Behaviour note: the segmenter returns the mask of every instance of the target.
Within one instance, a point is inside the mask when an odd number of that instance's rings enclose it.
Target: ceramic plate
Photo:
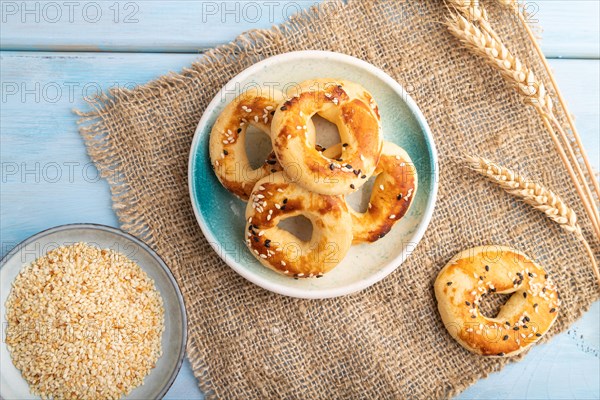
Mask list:
[[[138,239],[120,230],[106,226],[90,224],[75,224],[56,227],[36,234],[18,245],[0,262],[0,317],[4,328],[6,321],[6,312],[5,305],[12,283],[22,268],[58,246],[84,242],[102,248],[109,248],[125,255],[138,264],[153,280],[163,299],[165,311],[165,330],[162,337],[162,355],[158,360],[156,366],[145,379],[143,385],[133,390],[125,399],[160,399],[165,395],[175,379],[183,361],[187,337],[187,322],[184,302],[178,286],[169,269],[156,253]],[[0,399],[33,399],[38,398],[30,393],[27,383],[12,363],[4,338],[4,331],[0,351],[1,374],[0,383]]]
[[[325,298],[349,294],[363,289],[386,277],[406,259],[422,237],[431,218],[436,198],[438,177],[436,150],[427,123],[416,105],[403,88],[387,74],[370,64],[356,58],[336,53],[317,51],[303,51],[283,54],[264,60],[245,70],[229,82],[216,96],[207,108],[198,125],[191,148],[189,167],[190,194],[195,214],[203,233],[219,256],[240,275],[265,289],[288,296],[307,298]],[[211,129],[219,114],[227,104],[243,91],[254,86],[270,86],[285,92],[304,80],[315,78],[338,78],[360,83],[371,92],[378,104],[382,120],[384,140],[396,143],[407,151],[415,164],[418,175],[418,191],[409,212],[384,238],[374,243],[354,246],[338,266],[320,279],[293,279],[276,273],[262,266],[253,256],[244,244],[245,222],[245,203],[235,197],[222,187],[211,168],[208,146]]]

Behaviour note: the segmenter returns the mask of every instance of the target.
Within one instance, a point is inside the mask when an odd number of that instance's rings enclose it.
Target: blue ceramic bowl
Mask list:
[[[102,249],[108,248],[119,252],[138,264],[153,281],[163,300],[165,312],[165,330],[162,336],[162,355],[141,386],[137,387],[123,399],[161,399],[167,392],[176,378],[183,361],[187,340],[187,319],[184,301],[178,285],[166,264],[154,251],[139,239],[119,229],[96,224],[71,224],[56,227],[37,233],[14,247],[0,262],[0,322],[6,324],[6,311],[5,304],[10,292],[11,285],[24,266],[30,264],[50,251],[60,246],[83,242]],[[30,393],[28,384],[13,364],[4,340],[0,348],[0,364],[2,373],[0,377],[0,399],[39,399]]]
[[[288,296],[307,298],[328,298],[352,293],[363,289],[381,280],[397,268],[410,254],[424,234],[432,215],[437,194],[438,176],[436,149],[426,121],[414,102],[402,87],[387,74],[370,64],[353,57],[337,53],[318,51],[302,51],[283,54],[262,61],[245,70],[233,79],[220,91],[209,105],[199,123],[192,143],[189,164],[189,188],[195,214],[204,235],[221,258],[238,273],[252,282],[268,290]],[[243,91],[254,86],[269,86],[284,92],[302,81],[315,78],[336,78],[357,82],[371,92],[378,104],[382,120],[384,140],[396,143],[407,151],[417,168],[418,180],[417,194],[407,215],[397,223],[389,234],[375,243],[353,246],[338,266],[320,279],[306,279],[296,280],[276,273],[262,266],[253,256],[244,243],[246,204],[235,197],[222,187],[211,168],[209,153],[209,137],[213,124],[225,106]]]

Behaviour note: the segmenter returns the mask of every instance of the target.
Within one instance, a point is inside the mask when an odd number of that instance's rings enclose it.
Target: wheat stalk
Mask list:
[[[577,131],[574,121],[570,114],[567,111],[566,102],[562,95],[550,66],[539,44],[536,36],[529,25],[525,13],[525,8],[521,13],[521,8],[517,0],[497,0],[501,5],[516,13],[531,40],[536,51],[546,70],[551,83],[556,90],[556,95],[561,106],[565,113],[568,125],[577,145],[580,149],[584,149],[580,136]],[[595,178],[595,172],[585,152],[580,152],[597,197],[600,199],[600,184]],[[484,29],[490,28],[488,24]]]
[[[577,217],[575,213],[571,208],[567,206],[561,198],[553,192],[536,183],[529,180],[507,168],[498,165],[485,158],[467,155],[463,157],[469,168],[484,176],[489,180],[497,184],[510,194],[521,199],[527,204],[542,212],[553,221],[566,231],[575,234],[578,239],[583,243],[591,260],[595,275],[600,284],[600,274],[594,254],[583,234],[580,226],[577,222]]]
[[[523,96],[526,102],[534,107],[539,114],[555,145],[563,163],[571,176],[586,211],[592,223],[596,235],[600,236],[600,217],[595,207],[594,197],[585,182],[585,176],[565,133],[553,112],[553,101],[542,82],[538,81],[532,70],[525,65],[515,56],[498,40],[488,32],[492,28],[481,29],[461,15],[453,13],[446,22],[451,33],[461,40],[468,49],[483,58],[486,62],[499,71],[504,78],[516,88],[517,92]],[[569,161],[554,129],[558,131],[569,153],[569,157],[574,160],[575,170]],[[452,4],[460,10],[464,10],[464,3],[462,9],[458,7],[457,0],[452,0]],[[583,187],[577,177],[577,173],[582,179]],[[479,15],[485,15],[484,11]]]

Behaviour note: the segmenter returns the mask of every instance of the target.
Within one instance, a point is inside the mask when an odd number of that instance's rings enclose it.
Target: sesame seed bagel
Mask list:
[[[378,163],[382,146],[381,126],[377,106],[371,95],[360,85],[346,81],[334,79],[321,79],[303,82],[299,87],[299,93],[279,106],[273,118],[271,130],[273,147],[278,159],[286,173],[306,189],[317,193],[331,195],[348,194],[365,183],[365,179],[361,179],[362,175],[371,176]],[[309,123],[315,113],[337,126],[343,147],[341,156],[332,160],[316,150],[314,141],[307,129]]]
[[[508,247],[496,246],[483,246],[470,249],[457,254],[440,272],[434,286],[440,315],[449,333],[464,347],[472,352],[486,356],[512,356],[517,355],[539,340],[551,327],[557,316],[560,302],[556,288],[543,269],[523,253]],[[502,307],[495,318],[488,318],[480,313],[479,303],[483,295],[488,293],[513,294]]]
[[[265,266],[279,273],[296,278],[320,277],[335,267],[344,257],[350,248],[352,240],[352,221],[344,200],[338,196],[322,195],[308,191],[302,187],[290,181],[282,171],[261,179],[256,185],[252,193],[246,209],[246,244],[257,259]],[[291,233],[277,226],[282,220],[302,214],[312,222],[313,232],[310,241],[303,241]]]
[[[416,170],[408,154],[402,148],[391,142],[384,142],[381,157],[374,173],[376,177],[367,210],[363,213],[356,211],[349,206],[349,211],[352,215],[353,229],[353,244],[369,242],[374,242],[385,236],[400,219],[406,214],[416,195],[418,181]],[[334,157],[340,153],[341,145],[326,149],[325,154]]]
[[[248,126],[253,126],[270,136],[272,118],[277,106],[284,99],[282,93],[271,88],[253,88],[241,94],[225,107],[212,128],[209,145],[209,150],[212,166],[219,180],[225,188],[246,202],[256,182],[260,179],[272,173],[283,170],[272,153],[259,168],[252,168],[246,153],[246,133]],[[307,127],[314,138],[314,126],[311,122]]]

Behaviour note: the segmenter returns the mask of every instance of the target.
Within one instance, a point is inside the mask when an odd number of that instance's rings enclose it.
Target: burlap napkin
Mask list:
[[[82,132],[91,157],[110,183],[115,209],[124,229],[148,242],[166,261],[182,286],[190,321],[188,355],[201,388],[209,397],[236,398],[448,398],[505,364],[509,360],[487,359],[466,352],[448,335],[438,315],[432,285],[438,271],[455,253],[475,245],[500,244],[516,247],[536,258],[555,278],[565,304],[549,336],[565,329],[600,295],[588,259],[578,241],[543,216],[467,170],[454,157],[462,152],[484,156],[520,171],[555,191],[577,211],[588,238],[594,237],[571,182],[537,116],[494,71],[460,47],[442,24],[448,11],[442,1],[352,1],[330,4],[296,17],[273,30],[249,32],[230,44],[211,51],[182,73],[169,75],[133,90],[116,90],[94,102]],[[188,194],[187,163],[193,132],[208,102],[229,79],[254,63],[272,55],[303,49],[331,50],[356,56],[383,69],[409,90],[429,122],[440,154],[440,188],[436,211],[426,235],[412,256],[395,272],[381,282],[360,293],[340,298],[317,301],[298,300],[270,293],[241,278],[221,261],[205,240],[194,217]],[[546,77],[542,66],[517,18],[488,1],[487,6],[495,28],[519,57],[534,68],[537,76]],[[590,242],[598,255],[599,241]],[[556,110],[563,118],[565,110]]]

